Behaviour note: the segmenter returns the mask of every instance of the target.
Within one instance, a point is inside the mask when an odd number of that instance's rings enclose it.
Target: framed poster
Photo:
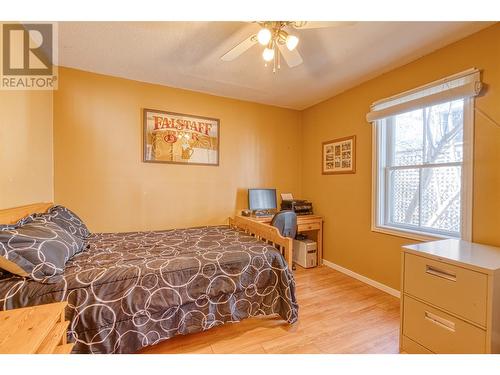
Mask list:
[[[356,136],[354,135],[348,137],[340,138],[325,142],[322,145],[323,148],[322,153],[322,174],[338,174],[355,173],[355,158]]]
[[[143,162],[166,163],[219,166],[219,139],[220,123],[219,119],[148,109],[143,109]]]

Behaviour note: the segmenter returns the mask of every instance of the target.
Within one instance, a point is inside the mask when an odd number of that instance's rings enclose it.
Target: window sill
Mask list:
[[[453,237],[444,235],[440,235],[434,234],[436,235],[425,234],[421,232],[406,230],[399,228],[392,227],[386,226],[372,226],[371,230],[374,232],[405,238],[413,240],[422,241],[433,241],[452,238],[457,238]]]

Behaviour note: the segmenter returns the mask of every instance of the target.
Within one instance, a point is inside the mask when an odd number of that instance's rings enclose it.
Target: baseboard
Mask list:
[[[353,271],[336,264],[327,260],[323,259],[323,264],[329,267],[363,282],[385,292],[400,299],[400,291],[397,290],[386,285],[359,274]]]

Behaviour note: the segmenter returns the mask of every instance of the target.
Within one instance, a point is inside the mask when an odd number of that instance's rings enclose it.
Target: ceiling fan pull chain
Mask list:
[[[276,43],[273,43],[274,54],[273,65],[273,73],[276,73],[276,62],[277,58],[276,53]]]
[[[276,48],[276,52],[278,61],[278,69],[280,69],[280,64],[281,66],[280,62],[281,58],[280,54],[281,55],[279,50],[280,49]]]

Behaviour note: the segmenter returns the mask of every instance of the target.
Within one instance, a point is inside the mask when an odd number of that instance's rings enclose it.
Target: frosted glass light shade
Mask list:
[[[257,37],[258,42],[262,45],[266,45],[270,42],[271,38],[271,32],[270,30],[266,28],[263,28],[258,32]]]
[[[274,49],[269,48],[265,48],[262,55],[264,60],[266,61],[270,61],[273,60],[274,56]]]
[[[293,35],[288,35],[286,39],[286,45],[288,49],[289,50],[291,51],[295,49],[297,46],[299,42],[299,38]]]

